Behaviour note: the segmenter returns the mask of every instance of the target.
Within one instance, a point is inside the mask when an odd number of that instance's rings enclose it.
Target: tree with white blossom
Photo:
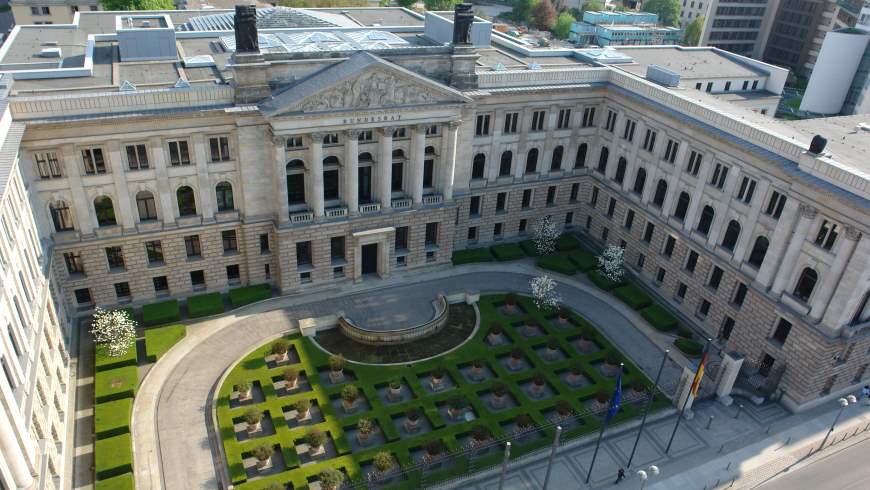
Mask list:
[[[541,255],[548,255],[553,253],[556,248],[556,243],[561,235],[561,232],[553,221],[552,216],[546,215],[537,221],[534,227],[534,240],[537,251]]]
[[[604,249],[601,255],[597,257],[601,273],[611,281],[616,282],[620,281],[624,275],[624,248],[614,245],[610,245]]]
[[[128,351],[135,339],[136,323],[125,311],[119,310],[105,310],[97,307],[94,314],[90,332],[94,335],[94,339],[96,343],[105,345],[109,356],[114,357],[124,356]]]
[[[556,290],[556,282],[550,277],[546,275],[542,275],[534,278],[530,281],[530,285],[534,302],[537,307],[546,310],[556,309],[559,305],[561,301],[561,297]]]

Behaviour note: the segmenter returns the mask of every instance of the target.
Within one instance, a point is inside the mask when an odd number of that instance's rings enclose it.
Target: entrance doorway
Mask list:
[[[378,271],[378,244],[376,243],[370,244],[362,245],[361,249],[362,263],[361,267],[363,275],[370,274],[376,274]]]

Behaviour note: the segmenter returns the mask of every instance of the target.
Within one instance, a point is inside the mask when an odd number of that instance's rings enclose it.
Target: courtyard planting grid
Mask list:
[[[368,485],[375,479],[379,488],[416,488],[490,467],[502,460],[501,442],[511,439],[513,459],[551,445],[556,421],[564,425],[563,441],[599,430],[601,418],[615,386],[614,360],[623,362],[623,405],[613,424],[639,416],[643,408],[642,387],[650,388],[651,381],[580,315],[566,310],[561,321],[556,313],[539,310],[528,297],[520,296],[512,314],[505,309],[506,295],[485,295],[479,301],[480,327],[471,339],[459,349],[430,360],[397,366],[369,366],[348,362],[344,369],[346,381],[334,384],[329,381],[328,355],[309,340],[296,334],[285,337],[290,345],[289,362],[280,366],[266,360],[271,353],[270,342],[236,363],[220,388],[216,409],[231,482],[239,489],[260,489],[275,484],[291,488],[316,488],[319,473],[326,468],[339,469],[348,478],[342,489]],[[304,435],[313,426],[328,434],[325,457],[312,460],[305,451]],[[249,436],[241,427],[244,413],[253,406],[266,414],[261,432]],[[261,444],[275,448],[270,469],[261,472],[253,468],[252,450]],[[360,390],[359,407],[354,413],[345,413],[339,400],[343,386],[351,383]],[[299,424],[291,415],[296,401],[305,398],[316,408],[311,423]],[[291,394],[279,388],[284,368],[295,367],[300,371],[299,389]],[[355,437],[360,417],[374,421],[376,429],[365,447]],[[374,472],[372,461],[378,452],[390,452],[396,468],[382,473]],[[418,408],[422,426],[413,434],[402,424],[408,408]],[[239,404],[234,390],[241,382],[253,385],[252,401]],[[457,394],[468,403],[462,417],[452,417],[447,406]],[[404,392],[400,400],[392,403],[386,396],[390,381],[400,381]],[[497,408],[489,402],[497,382],[507,387],[503,405]],[[436,367],[446,371],[442,390],[433,390],[429,380]],[[475,382],[469,375],[474,360],[484,360],[483,379]],[[502,343],[491,346],[488,332],[496,323],[502,327]],[[442,454],[426,455],[429,441],[441,441]],[[537,396],[532,393],[535,375],[547,381]],[[523,369],[511,367],[511,358],[521,350]],[[668,399],[659,395],[653,405],[655,409],[668,405]],[[583,372],[569,383],[567,376],[578,365]],[[517,423],[525,413],[532,425],[521,429]],[[537,325],[537,333],[525,326],[530,324]],[[571,410],[565,415],[565,402]]]

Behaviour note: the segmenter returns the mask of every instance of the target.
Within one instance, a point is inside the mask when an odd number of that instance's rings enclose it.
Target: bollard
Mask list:
[[[724,449],[725,444],[722,444],[719,449],[717,453],[722,453]]]
[[[706,429],[710,430],[713,420],[714,420],[714,416],[712,415],[710,415],[707,422]]]
[[[786,445],[790,444],[791,436],[789,436],[785,442],[784,445]]]
[[[504,481],[510,456],[511,448],[511,442],[506,442],[504,454],[498,486],[499,490],[503,490]]]
[[[729,461],[728,465],[726,466],[725,470],[728,471],[730,470],[730,465],[731,467],[732,462]]]
[[[764,433],[769,435],[771,428],[771,426],[769,425]]]
[[[738,404],[738,409],[734,417],[734,419],[738,419],[744,407],[742,404]]]

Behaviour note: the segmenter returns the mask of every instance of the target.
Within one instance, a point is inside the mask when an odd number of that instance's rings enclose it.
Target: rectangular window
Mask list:
[[[110,269],[122,269],[125,267],[122,249],[122,247],[118,246],[111,247],[106,247],[105,251],[108,263]]]
[[[313,264],[312,255],[312,241],[306,241],[302,242],[296,242],[296,258],[297,266],[309,266]]]
[[[675,293],[675,298],[679,300],[684,300],[687,292],[687,285],[684,283],[680,282]]]
[[[706,86],[706,92],[711,92],[713,87],[713,82],[708,82]]]
[[[502,238],[503,230],[503,223],[495,223],[494,226],[493,235],[495,239],[498,239]]]
[[[438,222],[432,222],[426,224],[425,235],[425,246],[434,246],[438,244]]]
[[[656,277],[656,281],[659,283],[663,283],[666,275],[666,271],[663,267],[659,267],[657,271]]]
[[[752,90],[757,90],[758,84],[758,80],[754,80],[752,83]]]
[[[743,81],[742,84],[742,90],[745,91],[749,88],[748,87],[749,81]]]
[[[679,143],[672,139],[669,139],[666,148],[666,150],[663,156],[664,160],[672,164],[676,162],[675,161],[679,147]]]
[[[838,225],[827,220],[828,219],[823,219],[822,223],[819,229],[817,236],[815,240],[815,244],[827,250],[831,250],[833,247],[838,235]]]
[[[507,192],[501,192],[497,194],[496,208],[496,212],[504,212],[506,206]]]
[[[608,112],[605,126],[605,130],[612,133],[614,130],[617,117],[616,111],[608,110]]]
[[[81,150],[86,175],[105,174],[106,172],[106,167],[102,149],[100,148],[89,148]]]
[[[727,176],[729,169],[730,168],[717,162],[713,174],[709,183],[720,190],[724,187]]]
[[[721,283],[724,272],[722,269],[717,266],[714,266],[710,275],[708,282],[708,286],[714,290],[717,290]]]
[[[339,198],[339,173],[338,169],[323,170],[323,186],[324,200],[335,200]]]
[[[221,232],[222,239],[223,249],[225,253],[231,252],[235,252],[238,250],[237,239],[235,230],[225,230]]]
[[[121,282],[119,283],[115,283],[114,286],[116,297],[119,301],[125,300],[129,300],[131,295],[129,284],[128,282]]]
[[[291,150],[302,148],[304,147],[304,139],[300,136],[292,136],[287,138],[285,143],[286,149]],[[363,138],[363,134],[367,131],[362,131],[360,134],[360,141],[364,141]],[[371,139],[371,131],[368,131],[369,135],[369,139]]]
[[[643,239],[646,242],[650,243],[653,237],[655,227],[653,223],[648,222],[645,229]]]
[[[546,202],[547,206],[551,206],[555,204],[556,194],[556,190],[557,190],[556,186],[549,186],[547,190]]]
[[[478,136],[482,136],[489,135],[490,117],[492,117],[488,114],[484,115],[477,115],[475,135]]]
[[[523,235],[526,231],[527,227],[527,219],[520,219],[518,227],[518,232]]]
[[[532,118],[531,131],[543,131],[544,129],[545,119],[546,115],[546,111],[533,111]]]
[[[601,233],[601,237],[602,241],[606,243],[608,239],[609,235],[609,230],[607,227],[603,227]]]
[[[595,111],[595,107],[585,107],[584,110],[583,116],[581,124],[581,127],[590,127],[594,126]]]
[[[636,126],[636,122],[632,120],[627,119],[625,123],[623,137],[622,138],[632,143],[633,139]]]
[[[574,183],[571,188],[569,200],[572,203],[576,202],[578,198],[579,190],[579,183]]]
[[[87,288],[83,288],[74,290],[74,295],[76,299],[77,304],[80,306],[84,306],[92,304],[92,298],[90,290]]]
[[[58,158],[56,152],[47,152],[45,153],[40,153],[34,154],[34,158],[40,178],[44,179],[55,178],[61,178],[62,174]]]
[[[270,252],[269,234],[267,233],[265,234],[259,234],[260,251],[262,253]]]
[[[80,255],[72,252],[68,252],[63,254],[67,269],[69,274],[84,274],[84,266]]]
[[[300,283],[304,284],[308,284],[312,282],[311,271],[307,271],[305,272],[300,273],[299,278],[300,276]]]
[[[701,299],[699,305],[697,312],[697,316],[702,319],[706,318],[709,313],[710,307],[711,307],[711,303],[705,299]]]
[[[731,86],[731,82],[730,81],[726,81],[724,91],[730,91]]]
[[[566,129],[570,127],[571,109],[560,109],[558,114],[557,125],[557,129]]]
[[[229,140],[227,136],[220,136],[218,137],[213,137],[209,138],[210,157],[212,162],[229,161],[230,159]]]
[[[587,230],[591,230],[592,226],[592,216],[587,216],[586,220],[585,227]]]
[[[478,238],[478,227],[469,227],[468,229],[467,236],[467,240],[470,242],[476,242]]]
[[[594,208],[596,207],[598,199],[599,194],[599,190],[598,188],[593,186],[593,188],[590,200],[590,205]]]
[[[164,294],[168,294],[169,291],[168,280],[166,276],[159,276],[152,278],[152,280],[154,289],[158,296]]]
[[[360,132],[359,130],[358,141],[361,142],[368,142],[373,141],[373,132],[370,130],[361,130]],[[428,127],[427,130],[427,134],[428,136],[430,130]]]
[[[627,230],[631,230],[633,223],[635,215],[635,213],[633,210],[629,209],[626,214],[625,223],[624,221],[624,226]]]
[[[430,125],[426,126],[425,133],[426,136],[437,136],[439,133],[439,127],[436,123],[436,125]]]
[[[200,290],[206,288],[205,275],[203,270],[190,271],[190,279],[194,290]]]
[[[751,203],[752,198],[754,194],[757,183],[755,180],[750,178],[751,177],[744,176],[741,182],[737,196],[738,200],[739,200],[747,204]]]
[[[573,221],[574,213],[572,212],[567,212],[565,218],[565,223],[566,227],[570,227],[573,226]]]
[[[503,133],[508,134],[513,134],[517,132],[517,129],[519,113],[515,112],[505,113],[505,118],[503,130]]]
[[[392,135],[394,139],[405,138],[406,136],[406,128],[398,128],[393,131],[393,135]]]
[[[643,269],[643,268],[645,264],[645,255],[643,254],[639,254],[638,258],[636,263],[638,268]]]
[[[240,269],[239,265],[235,264],[226,266],[226,270],[227,280],[229,284],[238,284],[240,281]]]
[[[669,258],[673,255],[674,250],[676,242],[676,238],[670,234],[666,240],[663,252],[663,255]]]
[[[472,196],[470,199],[469,217],[480,217],[481,201],[481,196]]]
[[[170,166],[186,166],[191,164],[190,154],[187,140],[180,140],[178,141],[170,141],[168,144],[170,159]]]
[[[187,257],[190,258],[201,257],[201,248],[199,236],[195,235],[184,237],[184,239]]]
[[[610,218],[614,217],[615,209],[617,202],[615,198],[610,198],[608,205],[607,214],[608,217]]]
[[[784,345],[792,327],[792,324],[788,321],[782,318],[780,318],[776,328],[771,338],[773,340],[777,342],[781,345]]]
[[[339,143],[339,137],[338,133],[326,133],[324,136],[322,141],[323,145],[335,145]]]
[[[164,263],[164,257],[162,249],[162,243],[158,239],[153,241],[146,241],[145,246],[147,259],[150,265],[155,265]]]
[[[145,144],[136,144],[134,145],[126,145],[125,148],[129,170],[137,170],[150,168]]]
[[[271,271],[270,264],[264,264],[264,275],[266,280],[271,279]]]
[[[345,236],[336,236],[330,238],[330,254],[332,262],[341,261],[345,260],[346,247]]]
[[[732,304],[738,308],[742,306],[745,300],[748,290],[747,286],[739,281],[735,289],[734,295],[732,299]]]
[[[655,143],[657,132],[647,128],[643,144],[643,149],[648,152],[653,152],[655,147]]]
[[[765,213],[777,220],[781,215],[786,201],[786,196],[782,194],[777,191],[772,191]]]
[[[402,191],[403,175],[403,162],[393,162],[391,168],[391,192],[398,192]]]
[[[688,255],[687,260],[685,266],[685,270],[690,273],[694,272],[697,266],[699,255],[696,251],[690,251]]]
[[[408,245],[409,227],[405,226],[401,227],[396,227],[395,236],[395,248],[397,251],[402,250],[408,250]]]
[[[697,90],[701,90],[703,85],[702,82],[697,82],[695,85],[695,89]]]
[[[690,154],[689,160],[687,165],[686,170],[689,174],[693,176],[697,176],[700,170],[703,155],[693,150]]]
[[[521,206],[524,209],[528,209],[531,207],[532,193],[532,189],[525,189],[523,192]]]

